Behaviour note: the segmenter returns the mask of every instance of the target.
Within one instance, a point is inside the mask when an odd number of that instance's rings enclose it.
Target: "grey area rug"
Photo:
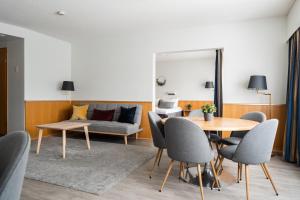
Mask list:
[[[28,163],[28,165],[25,177],[31,179],[45,182],[99,195],[113,186],[129,175],[134,170],[155,156],[154,148],[133,145],[129,145],[101,142],[91,141],[91,151],[87,149],[86,140],[72,139],[67,138],[66,153],[66,159],[62,160],[62,142],[60,137],[51,137],[49,138],[43,138],[39,155],[35,155],[36,143],[34,140],[32,143]]]

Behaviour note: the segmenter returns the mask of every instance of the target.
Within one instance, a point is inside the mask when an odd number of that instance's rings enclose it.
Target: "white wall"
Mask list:
[[[287,25],[288,39],[300,26],[300,0],[296,0],[296,1],[293,6],[288,15],[287,20]]]
[[[8,79],[7,102],[7,131],[9,132],[21,130],[25,130],[25,123],[24,94],[24,39],[14,39],[16,40],[8,41],[4,44],[7,49],[7,75]]]
[[[124,35],[117,37],[79,40],[72,43],[72,79],[75,80],[78,90],[74,94],[74,99],[99,100],[108,100],[151,101],[153,96],[154,78],[154,62],[153,55],[158,52],[175,51],[197,49],[215,48],[224,47],[223,83],[224,97],[224,102],[231,103],[268,103],[267,97],[257,96],[254,91],[250,91],[246,89],[250,74],[263,74],[267,76],[269,88],[273,95],[273,103],[285,103],[287,68],[286,18],[272,18],[260,20],[229,24],[209,26],[183,30],[175,30],[165,31],[155,30],[145,33],[141,31],[133,35],[128,36]]]
[[[214,81],[215,63],[215,57],[202,57],[198,58],[188,58],[176,60],[176,59],[157,61],[156,66],[156,77],[163,76],[168,80],[164,86],[158,86],[156,83],[156,98],[163,98],[167,96],[166,93],[169,92],[176,92],[176,96],[181,100],[213,100],[213,93],[214,93],[212,89],[206,89],[204,86],[206,81]]]
[[[61,81],[71,79],[71,44],[27,29],[3,23],[0,23],[0,33],[16,36],[24,39],[24,54],[25,82],[25,100],[62,100],[66,99],[65,94],[60,91],[59,88]]]

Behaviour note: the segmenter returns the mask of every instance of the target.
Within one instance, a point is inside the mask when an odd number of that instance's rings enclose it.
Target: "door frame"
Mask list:
[[[1,123],[0,131],[1,131],[0,134],[2,135],[7,133],[7,127],[8,121],[7,123],[8,118],[7,113],[7,108],[8,104],[7,100],[8,94],[8,86],[7,65],[7,48],[5,47],[1,48],[0,47],[0,51],[4,51],[4,56],[5,61],[4,70],[4,79],[0,80],[1,81],[3,81],[5,88],[4,86],[3,96],[1,93],[0,97],[4,99],[1,99],[5,105],[4,111],[5,114],[3,128]],[[1,130],[2,128],[4,130]]]

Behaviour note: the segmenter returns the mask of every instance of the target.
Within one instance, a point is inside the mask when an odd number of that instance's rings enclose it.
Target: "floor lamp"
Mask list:
[[[271,106],[272,102],[272,97],[271,93],[262,92],[261,90],[267,90],[267,85],[266,76],[260,75],[254,75],[250,76],[249,84],[248,85],[248,89],[255,89],[257,93],[258,94],[265,95],[269,97],[269,119],[273,118],[272,117],[272,110]]]

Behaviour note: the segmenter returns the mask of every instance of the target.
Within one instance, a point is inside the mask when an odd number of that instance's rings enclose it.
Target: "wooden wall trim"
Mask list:
[[[40,102],[69,102],[70,104],[71,100],[24,100],[25,104],[27,102],[31,103],[34,102],[42,103]]]
[[[55,101],[49,100],[51,101],[25,101],[25,127],[26,131],[30,134],[32,139],[36,139],[38,137],[38,133],[36,127],[36,125],[61,121],[68,119],[72,110],[71,102],[69,101]],[[47,130],[45,130],[44,135],[47,136],[51,134],[51,131]]]
[[[124,100],[125,101],[119,100],[72,100],[72,102],[87,102],[94,103],[92,102],[108,103],[120,103],[127,102],[129,104],[136,104],[137,102],[144,103],[151,103],[152,105],[152,101],[140,101]]]
[[[45,100],[37,101],[30,101],[26,100],[25,103],[25,109],[26,129],[30,134],[33,139],[37,138],[37,131],[35,126],[39,124],[54,122],[65,120],[69,118],[71,114],[73,104],[92,103],[117,103],[140,104],[143,106],[143,111],[142,115],[141,128],[143,128],[143,132],[140,133],[140,139],[151,139],[151,134],[148,119],[147,113],[152,110],[152,101],[107,101],[95,100],[97,101],[89,100],[76,100],[72,101],[64,100],[55,100],[43,101]],[[248,112],[255,111],[260,111],[268,114],[269,106],[260,104],[238,104],[224,103],[224,116],[238,118],[242,115]],[[286,104],[281,104],[279,105],[272,105],[272,118],[276,118],[279,119],[279,125],[274,145],[274,151],[278,152],[282,152],[283,148],[283,141],[285,128],[286,112]],[[192,109],[199,109],[204,104],[212,101],[180,101],[179,106],[183,108],[189,103],[192,104]],[[49,136],[50,132],[47,132],[45,134]],[[228,135],[231,133],[224,133]]]

